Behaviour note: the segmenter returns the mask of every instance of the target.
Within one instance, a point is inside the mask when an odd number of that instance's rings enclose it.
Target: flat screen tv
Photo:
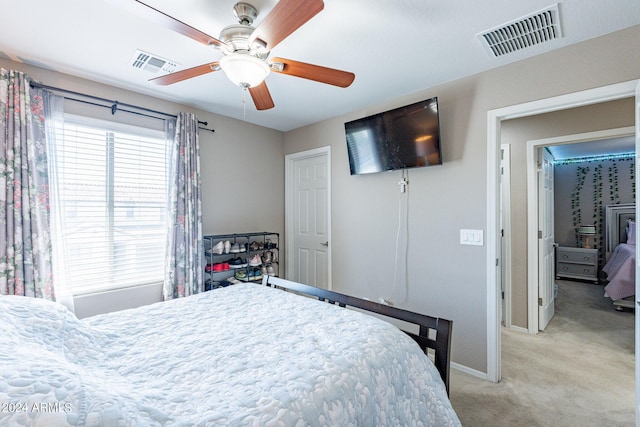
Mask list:
[[[351,175],[375,173],[400,169],[423,167],[442,164],[440,140],[438,107],[437,96],[423,101],[345,123],[345,130]]]

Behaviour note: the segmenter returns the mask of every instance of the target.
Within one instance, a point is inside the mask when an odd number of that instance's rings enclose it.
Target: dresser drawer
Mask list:
[[[556,258],[559,263],[565,262],[576,263],[583,263],[585,264],[596,265],[597,251],[590,252],[580,251],[574,251],[566,250],[572,248],[557,248]]]
[[[557,247],[555,255],[556,259],[556,277],[560,277],[580,280],[590,280],[597,284],[598,280],[598,249],[589,248]]]
[[[559,262],[558,261],[556,274],[562,276],[566,275],[577,276],[582,276],[592,278],[597,276],[596,266],[592,265],[571,264],[560,262]]]

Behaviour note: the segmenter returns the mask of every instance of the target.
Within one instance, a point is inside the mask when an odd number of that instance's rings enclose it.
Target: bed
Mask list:
[[[461,425],[448,399],[449,358],[451,322],[265,275],[262,284],[243,283],[184,298],[80,320],[59,304],[31,298],[10,296],[0,297],[0,321],[4,329],[0,350],[0,425],[85,426],[339,426],[409,425],[454,426]],[[366,311],[401,319],[416,330],[406,332]]]
[[[618,205],[610,205],[605,208],[606,239],[605,246],[606,262],[602,270],[606,277],[605,295],[613,300],[614,305],[617,309],[634,308],[636,251],[635,222],[635,204],[620,204]]]

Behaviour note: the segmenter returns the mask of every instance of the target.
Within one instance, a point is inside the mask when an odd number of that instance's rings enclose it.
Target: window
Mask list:
[[[169,145],[163,132],[114,124],[107,122],[65,115],[64,123],[58,123],[56,127],[51,158],[55,190],[52,199],[52,222],[56,223],[53,237],[61,243],[55,246],[54,260],[61,262],[65,278],[72,287],[74,296],[112,289],[163,282],[166,232],[167,178]]]

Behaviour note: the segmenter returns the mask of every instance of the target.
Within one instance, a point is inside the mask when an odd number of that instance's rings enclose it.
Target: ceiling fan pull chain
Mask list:
[[[247,88],[245,87],[243,88],[242,89],[242,96],[241,101],[243,108],[243,120],[246,120],[246,98]]]

